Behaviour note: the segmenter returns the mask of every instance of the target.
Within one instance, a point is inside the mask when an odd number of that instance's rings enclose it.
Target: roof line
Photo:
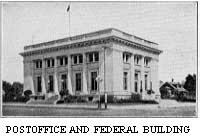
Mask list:
[[[135,37],[135,38],[143,40],[153,44],[159,45],[157,43],[150,41],[134,35],[127,33],[118,29],[114,28],[110,27],[112,28],[107,28],[96,31],[88,32],[90,33],[85,33],[77,35],[72,36],[70,37],[66,37],[62,38],[49,41],[38,43],[30,45],[25,46],[24,49],[25,49],[32,46],[40,45],[49,43],[59,41],[64,41],[66,39],[71,39],[71,38],[80,36],[87,35],[100,32],[106,31],[110,31],[115,30],[124,34],[125,34]]]

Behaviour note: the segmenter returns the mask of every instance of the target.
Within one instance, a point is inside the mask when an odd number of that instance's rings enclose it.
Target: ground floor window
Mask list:
[[[138,92],[138,73],[135,73],[135,92]]]
[[[41,77],[42,76],[38,76],[37,79],[37,92],[41,92],[42,90]]]
[[[148,77],[147,73],[146,75],[145,73],[145,90],[147,90]]]
[[[54,84],[53,79],[53,75],[49,75],[49,76],[48,80],[49,78],[48,83],[48,90],[49,92],[53,92],[54,91],[53,82]]]
[[[81,91],[81,84],[82,80],[81,77],[81,73],[76,73],[75,76],[75,90],[77,91]]]
[[[96,80],[97,76],[97,72],[91,72],[91,89],[92,91],[96,91],[98,86],[97,85],[97,81]]]
[[[67,75],[66,74],[62,74],[61,77],[61,88],[62,90],[66,90],[67,88]]]
[[[128,72],[124,72],[123,79],[123,86],[124,90],[127,90],[128,86]]]

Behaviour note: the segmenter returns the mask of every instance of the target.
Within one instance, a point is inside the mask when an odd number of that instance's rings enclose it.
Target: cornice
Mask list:
[[[155,48],[139,44],[122,38],[115,36],[108,36],[110,37],[106,37],[97,39],[90,40],[74,43],[59,46],[51,47],[46,47],[42,49],[38,49],[34,50],[34,49],[30,51],[26,51],[22,53],[19,54],[23,56],[28,56],[41,54],[55,52],[68,49],[71,49],[84,47],[88,47],[92,45],[106,44],[111,42],[127,46],[134,48],[143,50],[151,52],[156,54],[160,54],[162,51]]]

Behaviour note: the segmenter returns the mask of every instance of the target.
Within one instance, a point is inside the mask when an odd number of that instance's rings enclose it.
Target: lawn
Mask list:
[[[54,116],[71,117],[195,117],[196,115],[196,109],[195,105],[190,105],[167,107],[160,107],[157,105],[143,105],[139,108],[136,108],[139,106],[135,105],[108,105],[108,109],[107,110],[103,109],[102,110],[98,110],[96,105],[89,106],[83,107],[75,106],[77,107],[70,106],[66,107],[60,106],[28,106],[22,105],[24,106],[18,105],[19,106],[13,105],[8,105],[4,104],[3,107],[3,111],[2,109],[3,116],[43,116],[43,117],[47,116],[56,117]]]

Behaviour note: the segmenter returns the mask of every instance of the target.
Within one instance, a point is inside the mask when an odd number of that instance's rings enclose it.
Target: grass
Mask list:
[[[194,105],[192,106],[171,107],[164,108],[160,108],[156,106],[155,108],[138,108],[140,109],[134,108],[135,107],[129,105],[130,108],[126,108],[124,107],[128,107],[128,105],[122,105],[118,108],[117,107],[119,106],[115,105],[108,105],[108,109],[106,111],[105,109],[101,110],[97,110],[97,105],[86,106],[84,107],[79,106],[73,107],[67,106],[69,107],[54,107],[48,106],[44,107],[38,107],[18,106],[3,105],[3,116],[53,116],[76,117],[105,117],[121,117],[125,116],[132,117],[192,117],[196,116],[196,109]]]

